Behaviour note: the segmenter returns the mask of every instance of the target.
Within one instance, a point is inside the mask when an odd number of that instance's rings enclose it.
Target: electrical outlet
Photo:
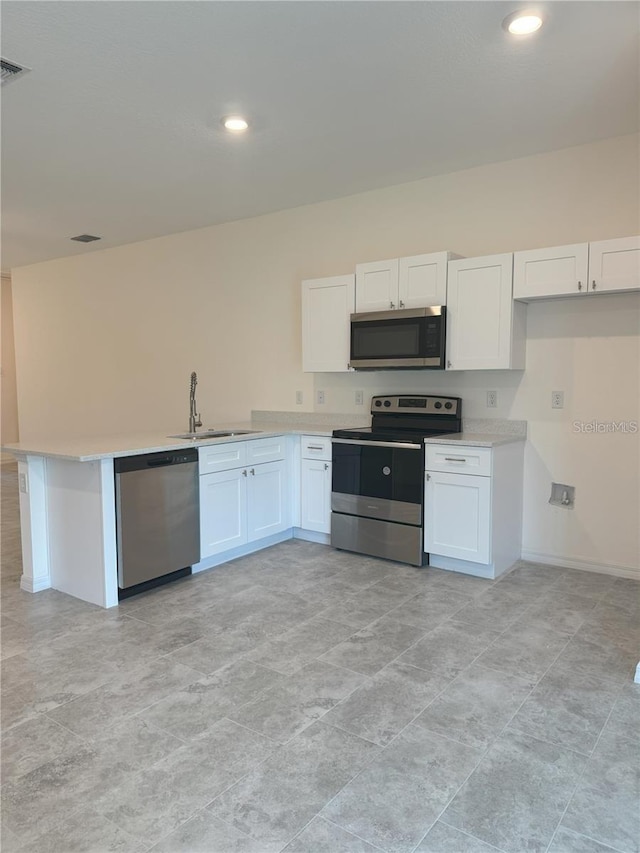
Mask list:
[[[301,405],[303,402],[303,393],[301,390],[297,390],[295,396],[295,401],[297,405]]]
[[[554,409],[562,409],[564,406],[564,391],[552,391],[551,406]]]
[[[497,408],[497,391],[493,390],[489,390],[491,391],[487,391],[486,404],[487,408]]]
[[[325,401],[325,394],[324,390],[317,390],[316,395],[316,401],[318,405],[324,405]]]
[[[28,494],[28,488],[27,477],[26,473],[19,473],[19,492],[24,494]]]
[[[363,390],[356,390],[355,393],[355,404],[358,405],[363,405],[364,398],[363,394]]]

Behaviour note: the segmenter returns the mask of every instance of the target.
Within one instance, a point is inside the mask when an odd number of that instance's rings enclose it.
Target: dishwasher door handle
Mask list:
[[[158,467],[167,466],[173,464],[175,464],[173,459],[168,457],[164,459],[160,459],[152,460],[147,461],[147,467]]]

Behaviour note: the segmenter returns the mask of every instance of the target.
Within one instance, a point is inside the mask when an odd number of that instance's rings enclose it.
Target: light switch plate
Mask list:
[[[303,402],[303,393],[301,390],[297,390],[295,396],[295,400],[297,405],[301,405]]]

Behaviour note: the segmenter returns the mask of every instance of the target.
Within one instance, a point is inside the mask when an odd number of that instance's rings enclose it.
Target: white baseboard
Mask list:
[[[216,567],[239,557],[245,556],[279,543],[283,542],[292,538],[292,529],[290,528],[284,531],[229,550],[222,553],[205,558],[198,563],[192,566],[192,573],[195,574],[201,571]]]
[[[330,544],[330,534],[307,530],[302,528],[294,527],[293,530],[293,536],[294,538],[321,544]]]
[[[625,566],[565,557],[533,551],[523,550],[521,556],[523,560],[562,567],[606,574],[621,577],[640,580],[640,567]]]
[[[51,584],[49,578],[37,580],[22,575],[20,582],[20,588],[25,591],[32,593],[34,593],[51,588]]]

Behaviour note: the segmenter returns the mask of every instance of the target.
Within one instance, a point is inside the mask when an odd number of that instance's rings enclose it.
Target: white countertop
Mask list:
[[[141,433],[91,437],[57,438],[42,437],[3,446],[1,450],[15,454],[42,456],[82,462],[148,453],[248,440],[287,434],[300,435],[304,434],[330,436],[334,428],[338,428],[341,424],[333,426],[319,423],[264,422],[254,421],[216,424],[216,430],[256,430],[251,434],[192,440],[171,438],[170,433],[180,431],[170,429]],[[358,425],[358,418],[345,416],[342,426],[346,428]]]
[[[526,436],[514,434],[499,434],[464,432],[463,432],[425,439],[425,444],[465,445],[479,447],[493,447],[509,443],[526,440]]]
[[[91,437],[50,438],[45,436],[5,445],[0,449],[15,454],[42,456],[81,462],[181,449],[282,435],[304,435],[331,436],[333,429],[369,426],[370,414],[352,415],[321,414],[298,412],[254,412],[252,421],[215,424],[215,429],[228,431],[252,430],[251,434],[198,439],[194,440],[172,438],[170,434],[181,432],[179,428]],[[470,429],[459,433],[425,439],[425,443],[492,447],[526,439],[526,423],[522,421],[511,421],[496,419],[477,419],[466,422]],[[206,425],[203,431],[214,426]]]

